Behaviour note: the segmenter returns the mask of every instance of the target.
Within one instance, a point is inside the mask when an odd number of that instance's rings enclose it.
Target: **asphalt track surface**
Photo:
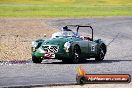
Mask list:
[[[94,59],[87,60],[86,62],[83,62],[79,64],[64,64],[63,62],[55,60],[51,60],[45,61],[45,60],[40,64],[35,64],[31,62],[33,61],[18,62],[1,62],[0,65],[0,87],[4,87],[23,86],[28,86],[41,85],[60,84],[67,84],[76,83],[75,77],[76,79],[77,68],[81,65],[88,72],[86,73],[95,74],[108,74],[112,73],[117,74],[128,74],[132,75],[132,17],[101,17],[99,18],[88,18],[72,19],[68,18],[48,19],[46,20],[47,24],[51,25],[52,27],[59,28],[65,25],[70,24],[86,24],[90,23],[93,26],[94,30],[94,37],[103,39],[106,43],[107,44],[111,43],[108,47],[108,50],[105,58],[104,61],[100,62],[95,62]]]

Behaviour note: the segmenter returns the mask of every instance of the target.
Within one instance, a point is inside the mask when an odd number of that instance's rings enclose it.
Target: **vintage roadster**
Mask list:
[[[107,50],[107,47],[105,43],[100,39],[93,40],[93,30],[92,26],[88,26],[72,25],[68,25],[64,27],[63,27],[61,31],[62,32],[59,32],[52,34],[52,37],[48,39],[39,39],[32,42],[32,61],[35,63],[41,63],[43,59],[55,59],[62,60],[64,62],[68,62],[77,63],[83,60],[85,60],[91,58],[95,58],[96,61],[101,61],[103,60]],[[87,30],[91,30],[90,36],[79,35],[82,33],[78,30],[82,30],[85,29],[84,34],[90,34],[85,31]],[[71,29],[74,28],[74,30]]]

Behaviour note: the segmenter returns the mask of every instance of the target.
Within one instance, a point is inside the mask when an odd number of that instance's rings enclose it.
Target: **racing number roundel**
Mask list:
[[[91,47],[91,51],[95,51],[95,45],[92,45]]]

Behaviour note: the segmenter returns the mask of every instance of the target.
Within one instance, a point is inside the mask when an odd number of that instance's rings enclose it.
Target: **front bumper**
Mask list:
[[[61,52],[55,53],[51,53],[47,54],[49,53],[44,53],[43,51],[43,53],[36,50],[35,52],[32,52],[32,56],[36,56],[38,58],[47,59],[57,59],[62,60],[63,59],[67,59],[71,58],[71,54],[68,52],[63,52],[59,53]],[[50,57],[50,55],[51,55],[51,56]],[[54,56],[55,54],[55,57]],[[54,58],[53,58],[53,57],[54,57]]]

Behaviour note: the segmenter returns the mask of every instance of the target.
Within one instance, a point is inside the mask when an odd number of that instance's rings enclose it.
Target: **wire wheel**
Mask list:
[[[80,50],[79,46],[74,46],[73,53],[72,62],[74,63],[78,63],[80,60]]]
[[[95,58],[96,61],[102,61],[104,59],[105,53],[102,47],[101,46],[99,52],[98,57]]]

